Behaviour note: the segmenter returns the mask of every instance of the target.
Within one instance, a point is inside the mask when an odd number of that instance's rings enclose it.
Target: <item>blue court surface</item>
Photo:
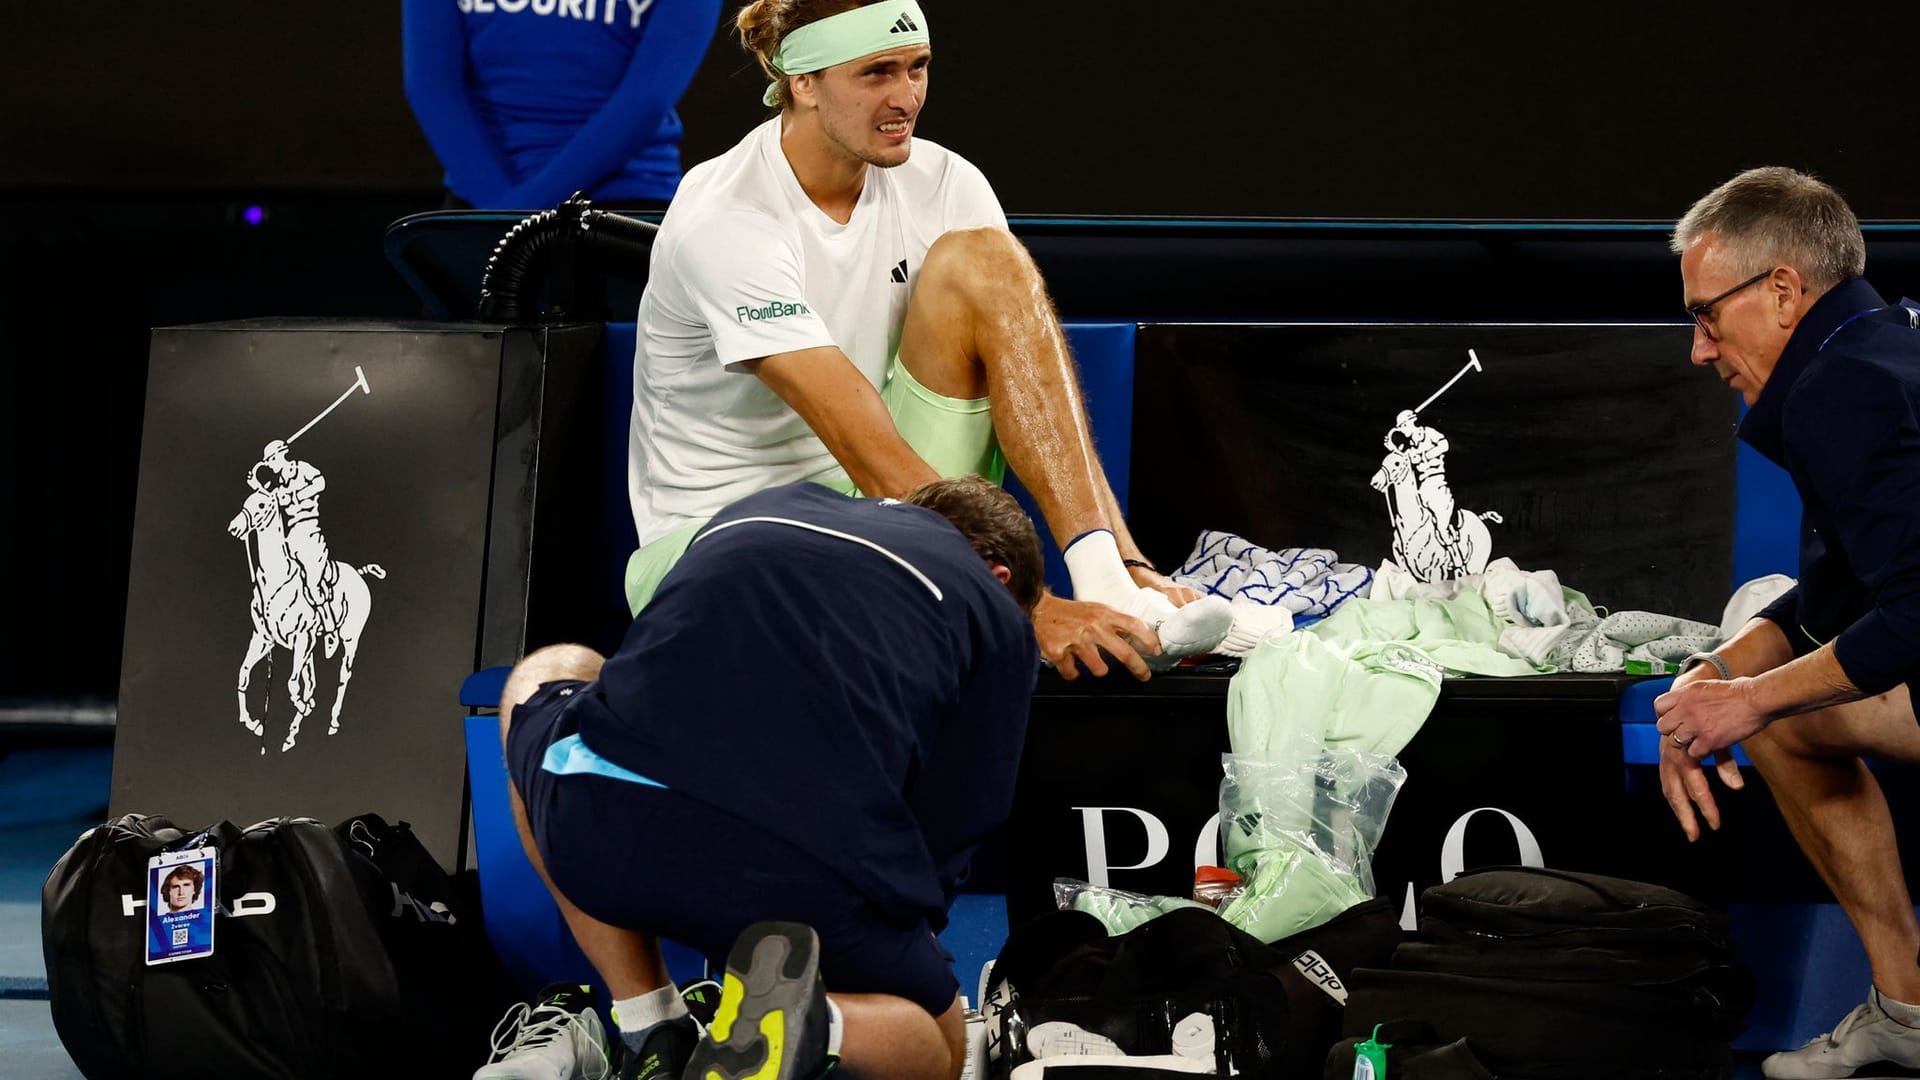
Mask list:
[[[111,754],[103,747],[63,748],[21,749],[0,755],[0,1063],[0,1071],[12,1080],[76,1080],[80,1077],[54,1032],[48,1005],[40,933],[40,888],[48,870],[80,833],[102,819],[107,801]]]

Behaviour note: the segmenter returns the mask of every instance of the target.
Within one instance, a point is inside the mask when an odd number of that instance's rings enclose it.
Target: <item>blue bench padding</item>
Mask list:
[[[604,342],[606,358],[600,412],[603,471],[599,505],[583,512],[598,524],[593,551],[593,581],[609,583],[624,605],[624,583],[627,560],[638,545],[627,487],[630,424],[633,405],[633,366],[637,334],[636,323],[606,324]]]
[[[1659,760],[1659,741],[1661,737],[1655,726],[1657,719],[1653,706],[1654,699],[1671,689],[1673,678],[1650,679],[1630,685],[1621,695],[1618,714],[1622,730],[1623,763],[1627,765],[1657,765]],[[1751,762],[1740,747],[1734,747],[1734,759],[1740,766],[1751,766]]]
[[[1128,505],[1135,349],[1137,323],[1066,323],[1064,329],[1079,368],[1090,429],[1116,499],[1123,513]],[[1010,471],[1006,486],[1034,520],[1042,541],[1046,583],[1055,593],[1069,598],[1073,592],[1060,551],[1031,495]],[[1163,554],[1170,558],[1182,558],[1186,552]]]
[[[472,674],[464,680],[460,689],[459,700],[461,705],[470,708],[495,708],[504,692],[504,684],[511,670],[511,666],[498,666],[483,669]]]
[[[1796,576],[1798,572],[1799,529],[1802,507],[1789,475],[1742,441],[1737,449],[1732,587],[1774,573]]]
[[[1657,718],[1653,708],[1654,699],[1668,691],[1674,681],[1672,677],[1650,679],[1630,685],[1620,696],[1619,717],[1623,725],[1638,724],[1653,725]]]
[[[611,1001],[588,961],[575,943],[558,908],[524,852],[512,818],[507,777],[497,715],[465,717],[465,742],[471,792],[475,860],[480,874],[483,921],[487,934],[506,968],[530,997],[550,982],[561,981],[594,984],[603,1001]],[[695,951],[664,939],[661,944],[670,974],[681,986],[702,976],[707,965]],[[494,668],[476,675],[467,684],[498,671],[503,682],[506,668]]]

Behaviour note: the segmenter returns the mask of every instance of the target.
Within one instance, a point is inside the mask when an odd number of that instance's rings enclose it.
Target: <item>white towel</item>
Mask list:
[[[1266,550],[1232,533],[1209,530],[1201,534],[1192,553],[1172,577],[1180,583],[1230,600],[1286,608],[1296,619],[1324,617],[1351,597],[1366,595],[1374,576],[1369,567],[1339,563],[1333,550],[1304,548]]]

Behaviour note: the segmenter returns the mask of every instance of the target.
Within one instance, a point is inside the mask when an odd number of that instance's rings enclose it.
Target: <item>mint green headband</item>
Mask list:
[[[930,43],[926,19],[915,0],[883,0],[822,19],[792,31],[781,42],[772,59],[773,67],[784,76],[811,73],[869,55],[905,46]],[[771,84],[762,96],[765,105],[774,106],[779,83]]]

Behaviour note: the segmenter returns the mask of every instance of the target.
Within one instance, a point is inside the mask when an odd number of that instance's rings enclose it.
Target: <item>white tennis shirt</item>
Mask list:
[[[1007,223],[996,196],[978,168],[937,144],[914,138],[908,162],[893,168],[870,167],[850,220],[842,226],[818,209],[805,194],[780,148],[780,117],[757,127],[730,151],[687,172],[652,247],[648,284],[639,307],[629,454],[629,495],[640,543],[644,545],[758,490],[803,480],[844,482],[847,475],[806,422],[740,363],[795,350],[836,345],[877,388],[882,387],[899,341],[910,293],[929,246],[947,230]]]

